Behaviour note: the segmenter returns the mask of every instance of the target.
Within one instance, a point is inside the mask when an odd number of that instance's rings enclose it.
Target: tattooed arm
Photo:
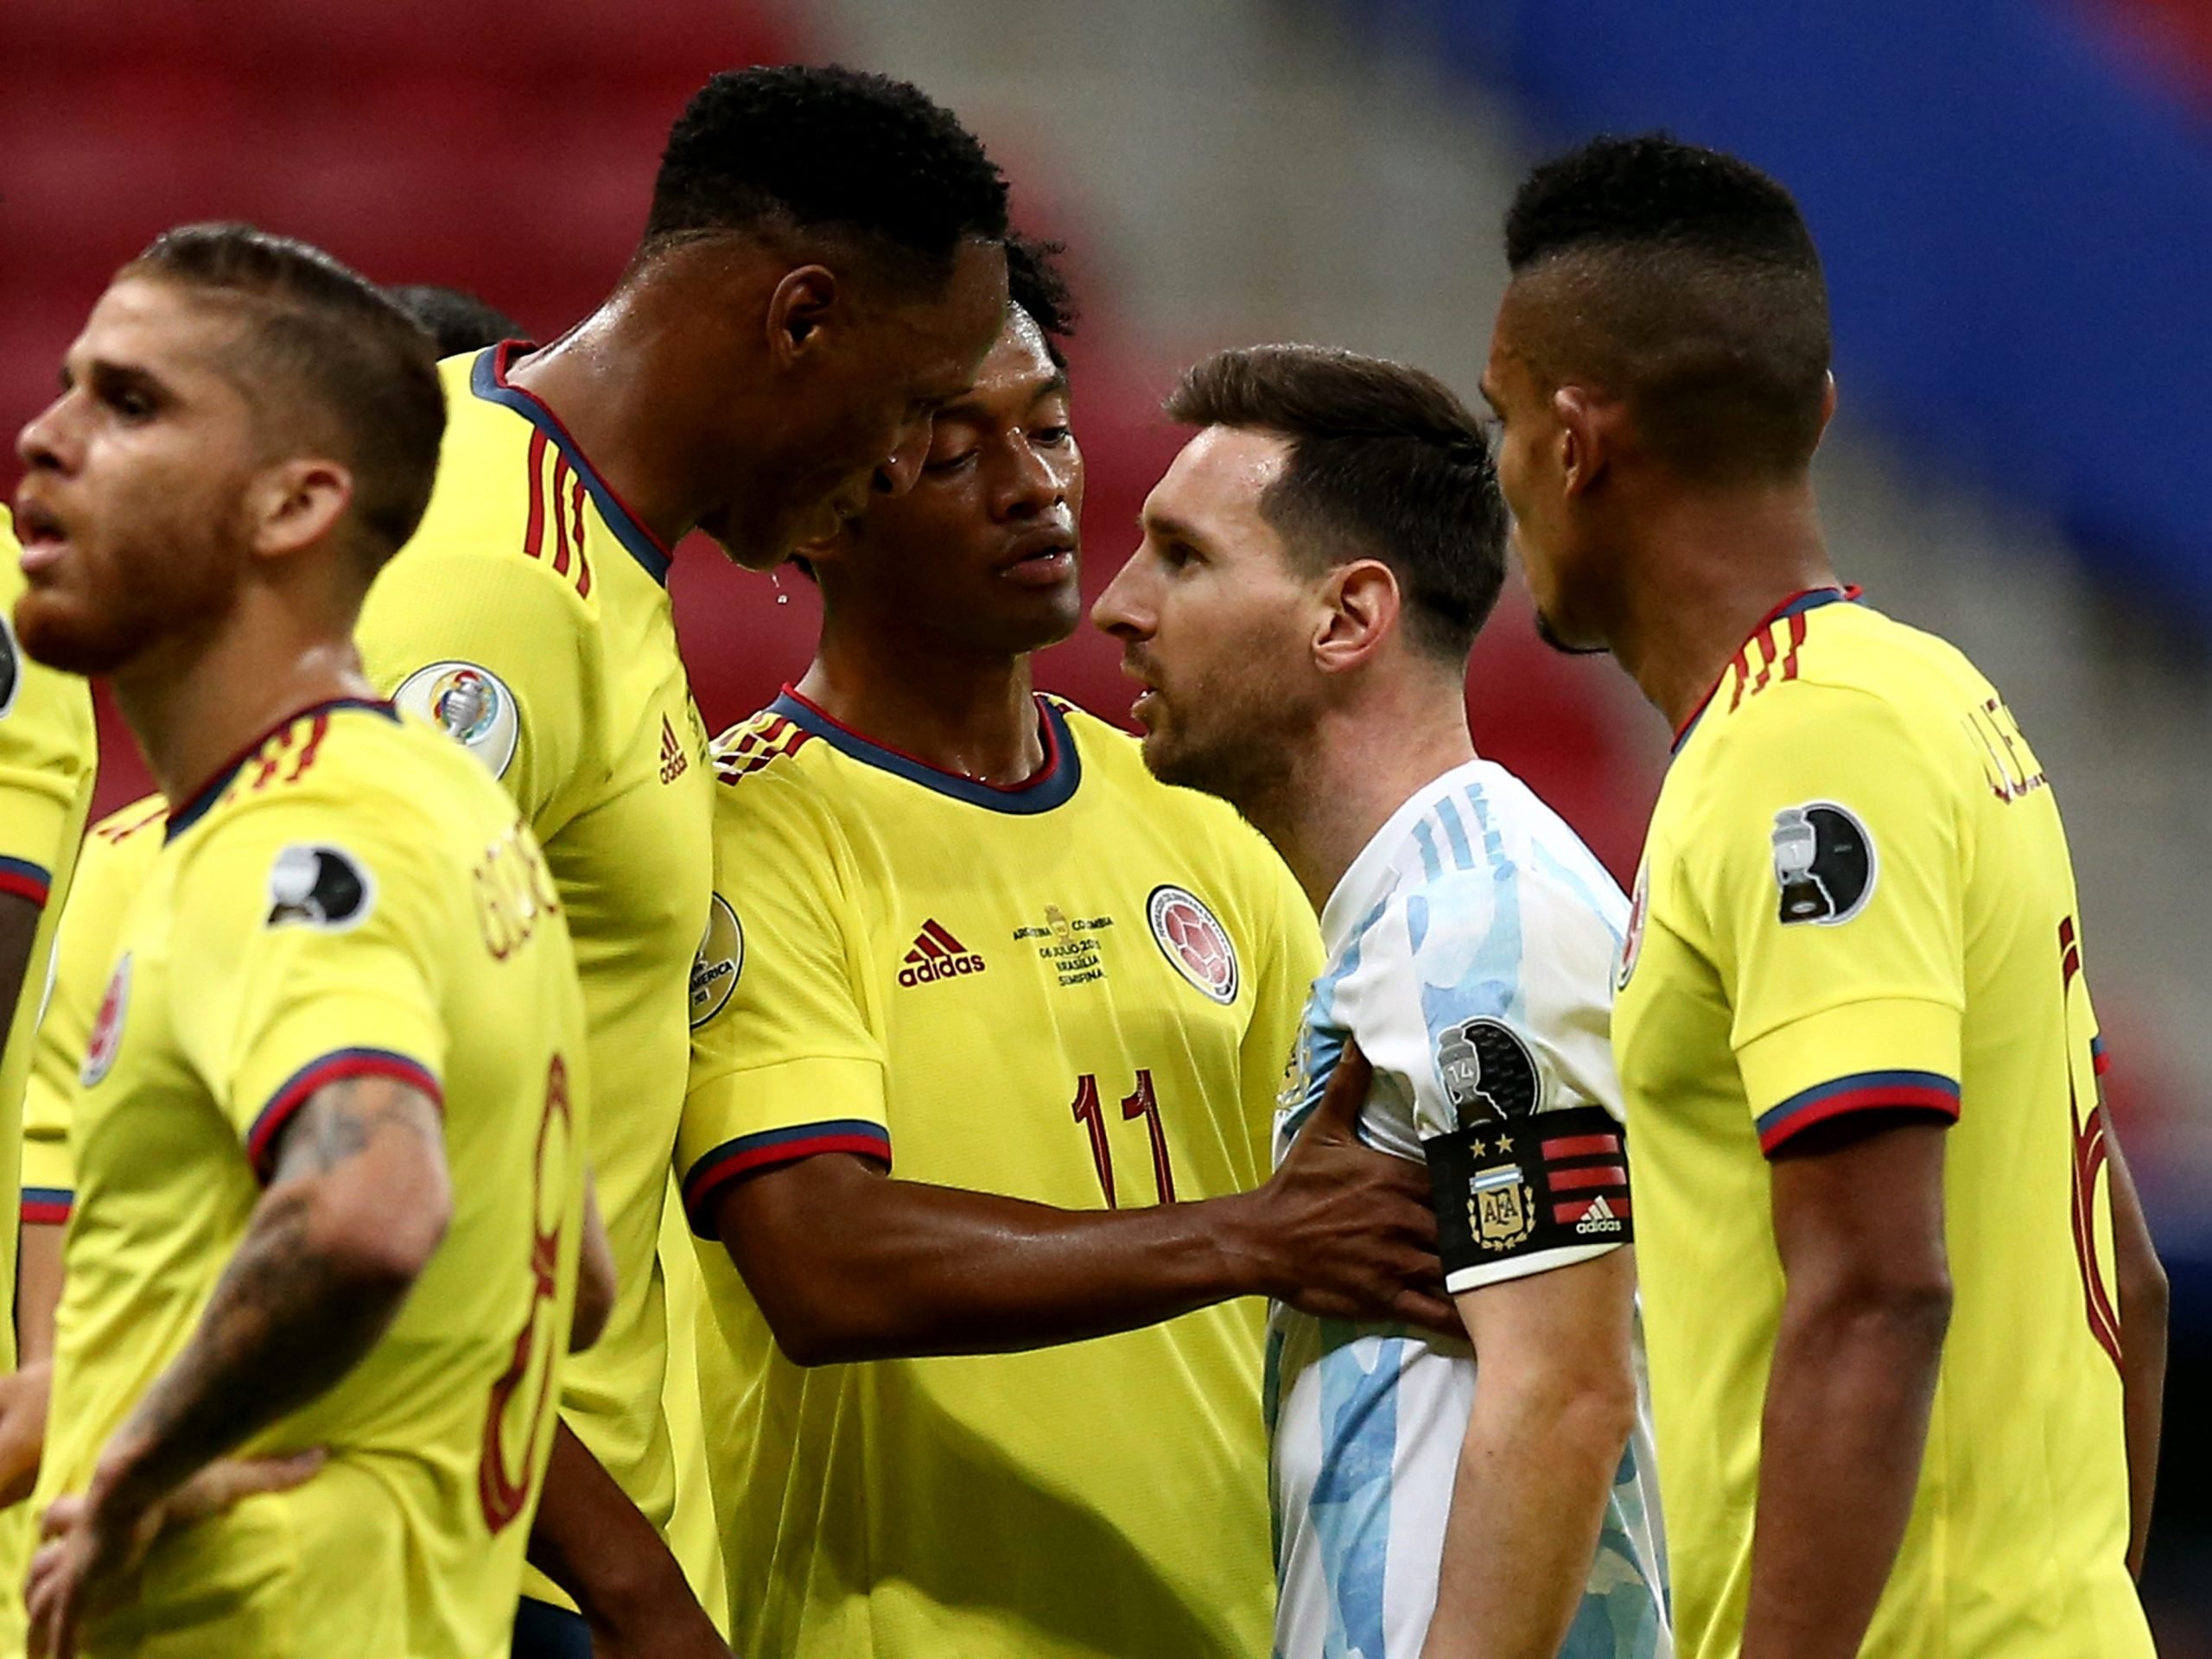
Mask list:
[[[206,1465],[334,1388],[380,1339],[443,1235],[451,1200],[437,1106],[425,1094],[391,1079],[371,1076],[333,1084],[318,1091],[281,1132],[269,1184],[187,1347],[152,1386],[105,1449],[83,1502],[54,1524],[33,1577],[34,1621],[54,1649],[66,1651],[67,1633],[86,1589],[129,1566],[160,1528],[164,1503]]]

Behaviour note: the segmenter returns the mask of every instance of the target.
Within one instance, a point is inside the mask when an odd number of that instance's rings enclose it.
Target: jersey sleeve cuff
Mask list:
[[[334,1083],[365,1077],[387,1077],[422,1091],[443,1110],[442,1090],[436,1077],[419,1062],[393,1051],[369,1048],[351,1048],[334,1051],[305,1065],[277,1088],[248,1128],[245,1139],[245,1150],[258,1179],[266,1183],[272,1171],[274,1144],[293,1116],[320,1090]]]
[[[21,1191],[20,1222],[25,1225],[65,1225],[69,1219],[73,1205],[73,1191],[63,1188],[25,1186]]]
[[[1880,1071],[1852,1074],[1800,1091],[1759,1115],[1756,1123],[1763,1153],[1770,1157],[1796,1135],[1816,1125],[1853,1112],[1878,1109],[1928,1111],[1955,1122],[1960,1115],[1961,1089],[1958,1081],[1939,1073],[1915,1071]]]
[[[49,870],[29,860],[0,855],[0,893],[23,898],[42,909],[47,903],[51,891],[52,877]]]
[[[695,1234],[709,1240],[717,1236],[714,1216],[721,1194],[732,1182],[751,1174],[823,1154],[842,1153],[872,1158],[887,1166],[893,1161],[889,1133],[884,1125],[865,1120],[846,1119],[791,1126],[740,1136],[715,1147],[694,1161],[682,1185],[684,1209]]]

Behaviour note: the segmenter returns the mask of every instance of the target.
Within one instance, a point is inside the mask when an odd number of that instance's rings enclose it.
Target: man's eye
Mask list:
[[[1033,437],[1038,444],[1055,447],[1066,443],[1071,435],[1071,429],[1065,425],[1039,426],[1033,429]]]
[[[135,421],[150,417],[155,412],[155,404],[143,392],[125,389],[113,393],[107,399],[110,406],[126,419]]]
[[[942,458],[932,456],[925,461],[923,471],[931,474],[947,474],[964,469],[976,461],[977,451],[972,448],[956,454]]]

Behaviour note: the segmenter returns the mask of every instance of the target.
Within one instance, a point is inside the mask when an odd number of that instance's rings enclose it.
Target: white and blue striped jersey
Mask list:
[[[1568,827],[1511,773],[1478,760],[1441,776],[1408,800],[1354,861],[1322,912],[1328,968],[1313,987],[1275,1125],[1278,1159],[1314,1106],[1349,1038],[1356,1038],[1376,1072],[1359,1129],[1369,1145],[1430,1164],[1438,1181],[1441,1254],[1454,1292],[1542,1272],[1618,1249],[1631,1236],[1620,1100],[1609,1046],[1609,1002],[1629,911],[1618,887]],[[1277,1659],[1417,1659],[1435,1605],[1443,1537],[1478,1370],[1469,1346],[1407,1329],[1317,1319],[1278,1306],[1270,1320],[1267,1379],[1279,1589]],[[1671,1652],[1647,1410],[1641,1407],[1563,1659],[1662,1659]]]

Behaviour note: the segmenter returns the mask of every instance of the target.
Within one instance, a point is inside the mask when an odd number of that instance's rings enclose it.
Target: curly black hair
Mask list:
[[[1517,191],[1505,220],[1506,259],[1524,294],[1539,295],[1550,272],[1572,266],[1573,292],[1548,308],[1533,353],[1555,383],[1587,377],[1629,400],[1643,442],[1686,474],[1715,480],[1790,475],[1806,467],[1820,438],[1832,349],[1827,294],[1819,254],[1797,205],[1783,185],[1744,160],[1656,132],[1629,137],[1601,137],[1534,169]]]
[[[691,99],[671,132],[658,175],[645,232],[646,244],[688,233],[784,226],[856,236],[882,251],[901,253],[934,278],[945,275],[963,239],[1002,240],[1007,232],[1007,186],[979,142],[949,112],[910,83],[836,67],[754,67],[717,74]]]
[[[1039,327],[1052,361],[1058,367],[1066,367],[1062,342],[1072,337],[1079,317],[1069,284],[1058,263],[1066,248],[1061,243],[1029,238],[1011,233],[1006,245],[1009,298],[1011,304],[1020,308]]]

